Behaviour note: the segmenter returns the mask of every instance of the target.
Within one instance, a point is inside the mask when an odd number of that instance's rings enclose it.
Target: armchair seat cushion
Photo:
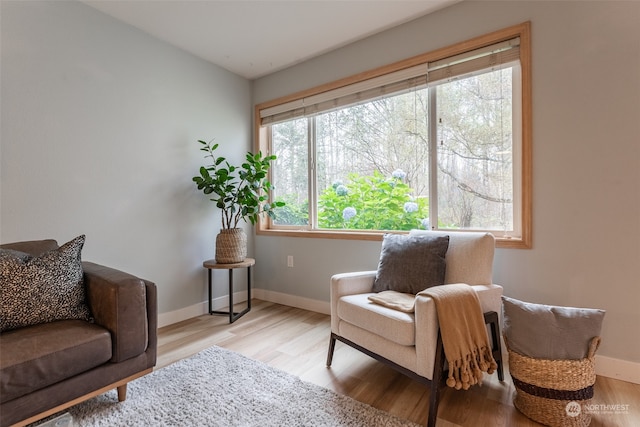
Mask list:
[[[403,346],[414,346],[416,341],[415,330],[415,317],[413,313],[408,313],[393,309],[374,303],[367,298],[376,293],[365,293],[352,295],[344,296],[339,299],[337,306],[337,315],[340,320],[351,324]]]
[[[69,378],[103,364],[111,359],[112,353],[111,335],[105,328],[82,320],[61,320],[22,328],[2,333],[0,337],[0,346],[2,353],[0,360],[0,394],[2,402],[9,401]]]

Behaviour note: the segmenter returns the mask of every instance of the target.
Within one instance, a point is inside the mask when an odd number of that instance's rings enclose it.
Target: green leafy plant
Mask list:
[[[240,220],[248,221],[255,225],[260,215],[265,213],[275,219],[274,209],[286,205],[281,201],[268,203],[268,194],[272,186],[268,179],[268,171],[272,161],[276,159],[275,155],[265,156],[260,152],[253,154],[249,152],[246,155],[246,161],[240,166],[231,165],[224,157],[216,156],[215,151],[220,144],[198,140],[201,145],[200,150],[206,153],[205,157],[211,161],[209,165],[200,167],[200,175],[192,177],[199,190],[212,197],[211,199],[222,212],[222,229],[236,229]]]
[[[349,174],[347,183],[337,182],[323,191],[319,198],[318,205],[318,223],[321,228],[338,229],[381,230],[409,230],[413,228],[428,228],[428,199],[424,197],[412,197],[413,190],[403,181],[406,175],[402,170],[395,170],[391,177],[386,177],[377,171],[368,176],[362,176],[356,173]]]

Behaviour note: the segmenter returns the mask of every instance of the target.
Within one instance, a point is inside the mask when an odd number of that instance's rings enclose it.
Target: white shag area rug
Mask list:
[[[67,411],[73,416],[74,425],[82,427],[147,426],[158,426],[283,427],[341,426],[358,427],[416,427],[416,424],[311,383],[305,382],[292,375],[228,350],[215,346],[129,383],[126,401],[118,403],[115,390],[109,392],[72,407]]]

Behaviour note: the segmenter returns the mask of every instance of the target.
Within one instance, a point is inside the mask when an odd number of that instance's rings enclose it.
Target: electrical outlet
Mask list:
[[[287,258],[287,267],[288,267],[292,268],[294,265],[293,256],[289,255]]]

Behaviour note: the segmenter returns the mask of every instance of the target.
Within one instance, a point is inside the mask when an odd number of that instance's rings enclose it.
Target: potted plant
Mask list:
[[[200,150],[206,153],[205,158],[210,160],[210,164],[199,168],[200,175],[192,178],[198,189],[209,195],[211,199],[222,212],[220,233],[216,236],[216,253],[215,258],[217,263],[235,263],[244,261],[247,254],[247,239],[244,230],[238,227],[240,220],[248,221],[255,226],[259,216],[265,213],[275,219],[274,208],[285,206],[284,202],[268,203],[268,193],[272,186],[268,179],[268,170],[270,166],[270,162],[276,159],[275,155],[264,156],[261,152],[254,154],[247,152],[245,160],[241,166],[232,165],[224,158],[215,154],[218,144],[198,140],[201,145]]]

